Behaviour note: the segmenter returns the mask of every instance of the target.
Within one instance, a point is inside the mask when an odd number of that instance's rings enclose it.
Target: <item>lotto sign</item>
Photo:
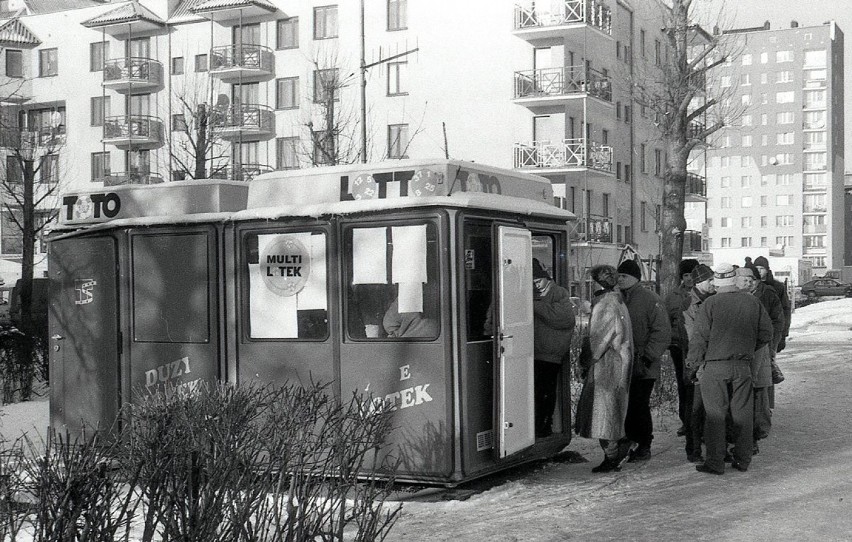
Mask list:
[[[417,197],[432,196],[436,195],[437,185],[443,182],[442,174],[429,170],[423,169],[417,171],[413,177],[409,182],[408,190],[410,194]]]
[[[355,178],[352,182],[351,192],[355,200],[362,200],[379,199],[379,192],[378,185],[372,175],[368,174],[362,174]]]
[[[265,285],[274,293],[283,297],[290,297],[300,292],[305,286],[310,275],[310,253],[303,243],[292,237],[284,235],[279,237],[265,246],[260,255],[261,272]]]

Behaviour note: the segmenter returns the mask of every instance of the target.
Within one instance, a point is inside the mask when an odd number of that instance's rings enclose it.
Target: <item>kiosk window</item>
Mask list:
[[[493,272],[492,261],[492,225],[468,222],[465,227],[464,265],[467,317],[467,327],[468,341],[473,341],[490,339],[493,332],[488,316],[492,308],[491,300],[492,292],[492,276]]]
[[[208,233],[203,233],[173,235],[135,235],[132,239],[132,258],[133,340],[139,342],[185,343],[205,343],[209,341],[210,328],[209,321],[210,284],[216,284],[209,275],[208,246]]]
[[[326,235],[320,232],[292,232],[250,233],[244,237],[244,250],[246,255],[247,297],[248,306],[247,315],[249,336],[254,339],[282,339],[325,340],[328,336],[328,313]]]
[[[440,332],[440,295],[437,228],[433,223],[397,223],[391,226],[366,226],[350,227],[345,230],[346,248],[345,254],[347,286],[346,323],[349,338],[370,340],[421,339],[436,339]]]

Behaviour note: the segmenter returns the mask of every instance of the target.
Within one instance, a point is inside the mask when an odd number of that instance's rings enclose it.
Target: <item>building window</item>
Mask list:
[[[721,217],[720,219],[720,223],[719,227],[724,229],[725,228],[729,228],[731,224],[731,219],[728,217]]]
[[[753,139],[752,135],[743,135],[742,138],[742,146],[745,147],[751,147],[753,144]]]
[[[91,97],[91,109],[90,122],[91,126],[103,126],[105,118],[110,116],[110,96]]]
[[[794,112],[790,111],[786,111],[784,112],[778,112],[776,115],[776,123],[780,125],[785,124],[790,124],[794,123],[795,117]]]
[[[776,83],[785,83],[793,81],[793,75],[792,71],[786,70],[777,72],[776,77]]]
[[[743,54],[741,58],[742,58],[742,65],[744,66],[751,65],[752,63],[752,55],[750,54]]]
[[[95,42],[90,44],[90,71],[92,72],[103,71],[105,62],[109,56],[109,42]]]
[[[740,85],[743,86],[751,86],[750,75],[750,74],[745,73],[747,74],[742,74],[740,80]]]
[[[299,77],[276,79],[276,109],[294,109],[299,107]]]
[[[804,95],[804,107],[809,109],[824,108],[826,107],[826,90],[805,90]]]
[[[337,5],[332,5],[328,6],[314,7],[314,40],[324,39],[335,38],[338,36],[338,22]]]
[[[741,227],[744,228],[750,228],[752,224],[752,217],[741,217]]]
[[[744,208],[748,208],[752,207],[752,204],[753,200],[751,196],[743,196],[741,199],[741,207]]]
[[[776,103],[781,104],[786,103],[790,103],[794,102],[795,98],[795,91],[784,91],[782,92],[776,92]]]
[[[180,75],[184,73],[184,57],[174,57],[171,61],[171,75]]]
[[[721,197],[720,206],[720,208],[731,208],[731,197]]]
[[[776,206],[787,206],[793,204],[793,198],[791,194],[777,194],[776,197]]]
[[[776,51],[776,63],[793,62],[793,52],[788,50],[786,51]]]
[[[59,154],[50,153],[52,154],[47,154],[41,157],[39,171],[40,182],[45,183],[57,183],[59,180]]]
[[[720,179],[720,188],[729,188],[731,184],[731,177],[729,176],[722,176]]]
[[[654,44],[655,48],[654,54],[655,54],[654,60],[656,66],[662,66],[662,57],[661,42],[656,39]]]
[[[407,158],[407,150],[409,143],[409,129],[407,124],[388,125],[388,158],[395,159]]]
[[[646,32],[644,29],[640,29],[640,52],[643,59],[646,55]]]
[[[640,230],[643,232],[647,232],[647,222],[646,218],[647,210],[647,203],[643,201],[640,204]]]
[[[752,245],[752,238],[750,237],[742,237],[741,240],[741,246],[744,247],[751,247]]]
[[[313,146],[313,165],[331,165],[337,163],[338,157],[337,150],[337,139],[333,136],[329,136],[326,131],[314,131],[311,133]]]
[[[172,114],[171,130],[175,132],[185,132],[189,129],[184,114],[180,113],[181,114]]]
[[[784,132],[776,134],[776,143],[779,145],[789,145],[794,144],[794,132]]]
[[[662,151],[658,149],[654,149],[655,159],[655,175],[659,178],[662,174],[663,169],[662,158]]]
[[[815,153],[804,153],[804,165],[803,167],[805,171],[821,171],[827,169],[827,154],[823,152],[819,152]]]
[[[299,137],[285,137],[276,139],[276,168],[280,170],[287,169],[295,169],[299,168],[298,149],[299,141]]]
[[[105,178],[110,174],[110,152],[95,152],[91,154],[91,173],[93,182],[103,182]]]
[[[334,101],[339,101],[340,84],[338,76],[339,70],[335,69],[314,70],[314,102],[319,103],[328,102],[332,96]]]
[[[399,95],[404,95],[408,94],[407,79],[408,62],[404,61],[398,62],[390,62],[387,64],[388,84],[387,94],[390,96]]]
[[[724,75],[720,77],[720,87],[723,88],[727,88],[731,86],[731,76],[729,75]]]
[[[752,183],[752,177],[748,175],[744,175],[746,176],[741,176],[741,187],[744,188],[750,188]]]
[[[647,173],[646,150],[646,146],[643,142],[640,146],[640,169],[642,173]]]
[[[604,193],[602,196],[602,215],[605,217],[610,217],[610,194]]]
[[[806,111],[803,115],[803,127],[806,129],[822,129],[826,127],[826,111]]]
[[[282,19],[277,21],[277,25],[276,48],[280,50],[285,49],[298,48],[299,44],[299,30],[298,25],[299,21],[299,17],[290,17],[292,18]]]
[[[821,50],[815,50],[805,51],[804,56],[804,66],[812,68],[826,67],[827,56],[825,48]]]
[[[407,28],[407,0],[387,0],[387,27],[388,31],[402,30]]]
[[[23,77],[23,54],[22,50],[8,49],[6,51],[6,68],[5,72],[8,77],[20,78]]]
[[[793,173],[785,173],[776,175],[776,186],[788,186],[792,184],[793,180]]]
[[[729,248],[731,245],[731,238],[729,237],[725,237],[721,238],[721,247],[724,248]]]
[[[39,76],[42,77],[54,76],[58,75],[58,51],[55,47],[50,49],[44,49],[39,51]]]
[[[195,72],[208,72],[208,54],[199,54],[195,56]]]

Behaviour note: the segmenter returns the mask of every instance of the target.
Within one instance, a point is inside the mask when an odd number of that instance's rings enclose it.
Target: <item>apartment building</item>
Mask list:
[[[815,274],[844,265],[845,242],[844,195],[844,84],[843,31],[832,21],[818,26],[801,27],[794,20],[789,28],[771,29],[768,21],[763,27],[733,30],[725,34],[726,49],[738,52],[718,71],[718,87],[742,112],[730,120],[733,124],[719,133],[714,146],[708,153],[706,223],[711,251],[718,260],[733,249],[753,249],[754,255],[767,254],[810,260]]]
[[[578,214],[575,253],[578,285],[591,265],[616,262],[628,245],[652,263],[660,252],[658,229],[665,152],[649,111],[634,102],[629,78],[638,73],[651,73],[667,55],[660,31],[662,15],[641,1],[637,6],[618,0],[426,2],[422,0],[365,0],[363,40],[365,107],[361,107],[361,3],[320,0],[144,0],[125,2],[90,0],[11,0],[0,26],[0,74],[17,89],[3,96],[4,128],[28,134],[33,161],[50,160],[42,182],[68,186],[179,181],[196,177],[196,164],[204,175],[246,181],[266,171],[359,160],[365,128],[367,160],[447,156],[540,174],[553,181],[558,204]],[[4,256],[21,250],[6,219],[1,223]],[[207,140],[198,140],[205,122],[213,127]],[[55,198],[47,198],[42,207],[56,206]],[[695,196],[703,198],[703,184],[698,183]]]

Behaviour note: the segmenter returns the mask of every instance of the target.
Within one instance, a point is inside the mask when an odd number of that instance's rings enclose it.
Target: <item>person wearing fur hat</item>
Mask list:
[[[688,461],[695,463],[703,462],[702,448],[705,413],[699,385],[694,371],[684,368],[684,386],[686,390],[687,401],[690,408],[687,418],[685,449]],[[683,314],[686,337],[686,343],[690,340],[693,334],[695,315],[706,299],[715,293],[714,274],[709,266],[701,264],[692,270],[691,277],[694,285],[690,292],[690,302]]]
[[[774,289],[780,300],[785,321],[782,335],[780,340],[772,354],[771,360],[772,368],[772,378],[773,384],[780,384],[785,378],[782,372],[776,362],[776,353],[780,353],[786,347],[786,338],[789,334],[792,310],[791,305],[785,284],[775,279],[769,266],[767,258],[761,256],[754,259],[754,265],[758,270],[763,282]]]
[[[625,436],[622,440],[636,443],[636,448],[630,452],[629,461],[643,461],[651,458],[650,446],[653,439],[653,424],[650,408],[650,397],[656,380],[660,374],[660,361],[662,355],[671,343],[671,325],[663,303],[658,295],[640,284],[641,270],[635,260],[625,260],[618,267],[618,285],[621,290],[631,321],[634,346],[634,358],[627,412],[625,423]]]
[[[696,313],[686,364],[689,369],[696,370],[706,415],[704,430],[706,457],[704,463],[697,465],[696,470],[703,473],[724,474],[726,449],[726,418],[730,415],[734,442],[732,468],[745,472],[751,463],[753,440],[753,393],[751,363],[756,351],[772,341],[773,329],[770,317],[756,297],[744,294],[736,287],[736,272],[731,264],[723,263],[717,266],[713,279],[718,293],[706,299]]]
[[[607,265],[599,265],[591,268],[591,278],[603,288],[597,294],[589,325],[590,366],[583,368],[585,372],[584,384],[577,407],[575,429],[577,434],[585,438],[598,438],[605,455],[603,462],[591,471],[597,473],[616,471],[620,469],[629,449],[628,444],[621,441],[624,434],[624,422],[626,416],[633,359],[632,329],[629,314],[617,287],[618,275],[615,267]]]
[[[675,371],[678,396],[678,414],[682,423],[677,432],[678,436],[685,436],[687,423],[686,419],[689,408],[686,396],[686,388],[683,377],[683,363],[688,345],[684,323],[683,312],[688,308],[690,301],[690,292],[693,286],[691,273],[700,263],[695,259],[684,259],[679,263],[678,272],[681,279],[680,285],[665,296],[664,301],[669,316],[671,328],[671,342],[669,350]]]

